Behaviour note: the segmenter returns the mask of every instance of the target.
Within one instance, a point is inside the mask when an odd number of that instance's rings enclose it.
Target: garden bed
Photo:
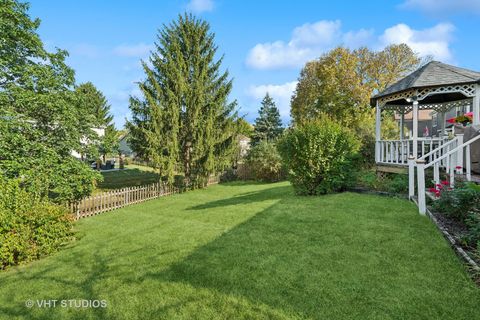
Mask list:
[[[428,210],[430,217],[451,244],[461,258],[466,262],[469,273],[476,284],[480,286],[480,256],[478,253],[478,249],[468,245],[463,240],[468,233],[468,227],[463,223],[451,218],[444,214]]]

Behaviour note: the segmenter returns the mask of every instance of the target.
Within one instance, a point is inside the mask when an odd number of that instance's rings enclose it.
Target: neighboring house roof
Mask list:
[[[480,72],[470,70],[453,66],[436,61],[431,61],[422,67],[387,88],[373,97],[374,98],[378,98],[389,95],[393,93],[399,92],[415,88],[441,86],[450,84],[471,83],[480,82]]]
[[[120,152],[127,155],[131,155],[133,152],[128,142],[128,132],[125,132],[125,133],[119,136],[119,148]]]
[[[419,110],[418,113],[418,120],[421,121],[427,121],[432,119],[432,111],[430,110]],[[413,119],[413,113],[411,112],[405,113],[404,120],[408,121]],[[401,116],[399,113],[395,113],[395,120],[400,120]]]

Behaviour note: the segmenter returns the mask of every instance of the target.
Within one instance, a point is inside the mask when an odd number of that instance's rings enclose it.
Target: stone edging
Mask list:
[[[445,228],[441,226],[436,218],[433,214],[429,209],[427,206],[426,213],[427,215],[434,223],[443,235],[448,241],[453,249],[455,250],[457,254],[471,266],[473,270],[478,271],[480,271],[480,266],[466,253],[464,249],[460,247],[455,239]]]

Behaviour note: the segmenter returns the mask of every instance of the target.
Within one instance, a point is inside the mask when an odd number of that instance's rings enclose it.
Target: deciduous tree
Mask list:
[[[0,174],[8,178],[21,178],[24,186],[41,196],[48,196],[59,201],[78,199],[92,190],[96,176],[85,164],[73,159],[71,151],[80,151],[82,147],[80,142],[83,137],[93,137],[92,123],[82,110],[73,88],[75,82],[74,71],[65,64],[66,51],[58,50],[53,53],[46,51],[37,33],[40,21],[31,19],[28,14],[28,5],[15,0],[0,0]]]

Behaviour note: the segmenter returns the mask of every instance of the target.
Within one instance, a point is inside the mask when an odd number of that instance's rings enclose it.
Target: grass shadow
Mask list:
[[[187,210],[202,210],[223,207],[241,205],[247,205],[258,202],[272,200],[280,199],[287,194],[291,193],[291,187],[287,186],[281,186],[277,187],[269,188],[262,190],[243,193],[237,195],[222,199],[213,201],[189,207]]]
[[[428,222],[415,214],[411,204],[403,200],[347,193],[313,198],[293,197],[281,187],[271,189],[269,197],[278,197],[282,200],[234,228],[227,233],[197,250],[185,259],[160,273],[146,274],[145,279],[186,283],[200,289],[210,288],[228,295],[241,297],[276,310],[282,310],[282,314],[292,318],[347,319],[441,318],[446,319],[469,318],[475,314],[475,304],[463,299],[462,309],[452,307],[459,300],[449,296],[450,302],[439,304],[446,297],[441,292],[457,292],[462,299],[472,294],[478,298],[478,293],[470,286],[467,291],[454,276],[462,277],[452,253]],[[191,209],[204,209],[260,201],[262,192],[254,192],[197,206]],[[417,248],[418,243],[422,243],[428,247]],[[437,274],[432,275],[432,270],[443,270]]]
[[[130,169],[120,170],[102,173],[105,181],[98,183],[98,188],[104,190],[117,189],[127,187],[131,187],[154,183],[158,181],[159,177],[158,173],[150,171],[146,171],[135,168],[136,169]]]

